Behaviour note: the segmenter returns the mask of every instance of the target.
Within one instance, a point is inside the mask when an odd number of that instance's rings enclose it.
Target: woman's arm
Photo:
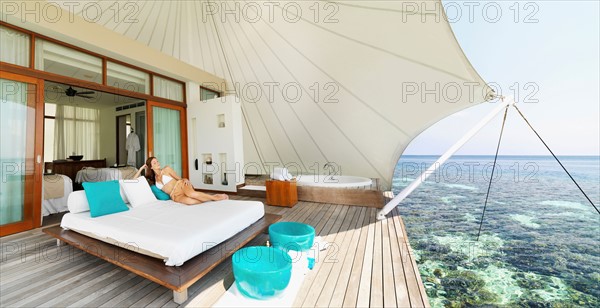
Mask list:
[[[174,179],[177,180],[181,180],[182,178],[178,175],[177,174],[171,167],[168,166],[162,169],[162,173],[163,175],[166,174],[170,176]]]
[[[141,172],[146,169],[146,165],[142,165],[144,166],[140,167],[136,173],[133,178],[136,179],[140,177],[141,176]]]

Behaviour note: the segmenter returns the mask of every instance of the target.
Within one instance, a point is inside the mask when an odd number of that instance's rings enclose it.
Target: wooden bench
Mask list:
[[[42,229],[46,233],[57,238],[57,245],[67,243],[86,252],[118,266],[122,268],[173,290],[173,300],[180,305],[188,299],[187,288],[201,278],[243,246],[267,229],[269,225],[281,220],[281,215],[265,214],[265,216],[244,230],[225,241],[187,261],[181,266],[165,266],[163,260],[144,255],[125,248],[110,244],[69,230],[65,230],[58,226]]]

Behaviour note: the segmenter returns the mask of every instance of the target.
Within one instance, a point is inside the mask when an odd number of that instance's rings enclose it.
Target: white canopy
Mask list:
[[[62,6],[72,10],[81,17],[227,80],[228,94],[236,93],[241,99],[244,118],[244,147],[246,164],[254,162],[264,165],[285,165],[292,172],[324,173],[323,166],[328,161],[340,166],[342,174],[380,178],[384,187],[390,188],[394,169],[401,154],[411,140],[428,127],[448,115],[491,98],[493,93],[467,60],[455,38],[439,1],[282,1],[262,2],[240,1],[100,1],[86,7],[85,2],[74,7],[66,2]],[[101,15],[92,15],[99,6],[103,9]]]

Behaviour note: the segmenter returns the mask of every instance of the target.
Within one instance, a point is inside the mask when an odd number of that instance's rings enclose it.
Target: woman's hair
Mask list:
[[[156,183],[156,176],[154,171],[152,170],[151,165],[152,160],[156,158],[154,157],[150,157],[146,160],[145,165],[146,165],[145,176],[147,180],[150,185],[155,185]]]

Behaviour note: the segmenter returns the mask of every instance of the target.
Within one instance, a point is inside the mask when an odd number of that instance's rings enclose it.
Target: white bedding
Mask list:
[[[264,207],[262,202],[229,200],[203,203],[199,205],[188,206],[170,201],[157,201],[141,207],[132,208],[128,211],[94,218],[87,212],[74,214],[70,212],[63,217],[61,224],[63,228],[92,234],[96,237],[107,241],[114,240],[134,246],[162,257],[168,266],[178,266],[197,255],[228,239],[249,226],[264,216]]]
[[[64,212],[68,210],[67,204],[68,196],[73,190],[72,180],[68,176],[60,174],[56,174],[64,179],[64,192],[63,197],[45,200],[42,197],[42,215],[47,216],[55,213]]]

